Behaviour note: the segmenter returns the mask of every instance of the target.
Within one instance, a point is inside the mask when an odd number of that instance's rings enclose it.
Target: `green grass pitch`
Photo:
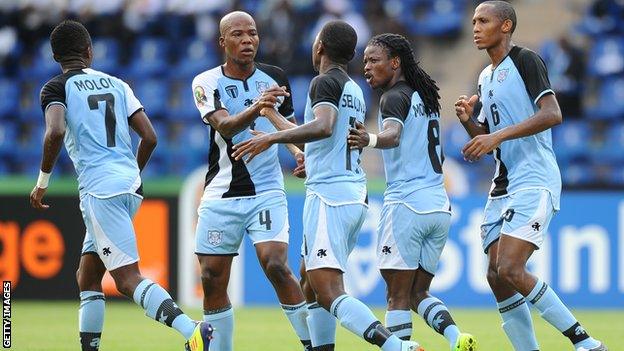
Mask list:
[[[12,349],[21,351],[48,350],[78,350],[77,314],[78,302],[59,302],[55,301],[41,302],[14,301],[12,308]],[[101,351],[138,351],[143,350],[158,351],[183,350],[184,340],[173,330],[159,324],[143,315],[143,311],[135,305],[128,302],[107,302],[107,306]],[[235,310],[235,350],[248,351],[295,351],[302,349],[282,311],[276,307],[252,308],[248,307]],[[500,319],[495,310],[451,309],[452,315],[462,330],[472,333],[478,338],[479,350],[486,351],[512,350],[500,326]],[[577,310],[575,314],[592,335],[604,341],[612,351],[624,351],[624,311],[594,310]],[[561,334],[534,314],[534,323],[542,351],[572,350],[571,346]],[[418,315],[413,315],[414,328],[413,337],[428,351],[445,351],[449,349],[445,340],[427,327]],[[337,334],[337,351],[369,351],[378,350],[339,326]],[[201,318],[201,312],[197,309],[186,309],[192,318]],[[383,319],[383,309],[375,309],[377,316]]]

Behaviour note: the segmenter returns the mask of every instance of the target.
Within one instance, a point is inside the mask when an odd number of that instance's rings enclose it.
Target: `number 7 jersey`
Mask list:
[[[539,110],[537,103],[542,96],[554,93],[550,86],[546,68],[541,58],[531,50],[515,46],[497,67],[488,66],[481,73],[479,79],[479,94],[482,107],[478,120],[489,128],[489,132],[493,133],[506,127],[518,124],[531,117]],[[561,189],[561,178],[552,145],[551,129],[548,129],[536,134],[503,142],[493,153],[496,163],[496,169],[490,193],[491,198],[507,196],[521,190],[532,189],[543,189],[550,192],[555,209],[559,210],[559,200]]]
[[[118,78],[90,69],[81,69],[66,72],[51,79],[42,88],[40,96],[43,113],[52,105],[62,105],[65,109],[65,120],[67,128],[64,140],[66,148],[77,172],[80,195],[87,194],[102,198],[110,197],[124,193],[141,194],[141,181],[138,167],[132,148],[128,122],[134,113],[144,109],[127,84]]]

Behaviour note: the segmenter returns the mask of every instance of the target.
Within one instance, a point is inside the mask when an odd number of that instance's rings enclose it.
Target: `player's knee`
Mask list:
[[[270,281],[275,282],[281,282],[289,279],[291,274],[290,270],[286,264],[282,260],[276,259],[268,259],[264,265],[264,271]]]
[[[520,280],[524,272],[523,268],[518,266],[507,260],[502,260],[498,263],[497,270],[498,278],[504,281],[508,284],[514,286],[518,285],[516,283]]]
[[[498,275],[498,271],[497,267],[493,266],[495,267],[490,266],[487,270],[486,277],[489,284],[492,288],[496,287],[498,284],[498,279],[499,279]]]
[[[101,278],[94,275],[90,275],[85,273],[84,271],[79,268],[76,272],[76,278],[78,286],[80,291],[102,291],[101,284]]]
[[[213,267],[201,267],[201,276],[202,286],[204,291],[204,295],[206,296],[223,293],[224,295],[227,290],[228,280],[229,277],[221,270],[214,269]]]

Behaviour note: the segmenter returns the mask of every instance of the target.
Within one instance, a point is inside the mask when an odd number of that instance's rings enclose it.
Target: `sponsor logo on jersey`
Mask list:
[[[226,86],[225,89],[226,93],[232,98],[237,98],[238,96],[238,89],[236,85],[228,85],[230,86]]]

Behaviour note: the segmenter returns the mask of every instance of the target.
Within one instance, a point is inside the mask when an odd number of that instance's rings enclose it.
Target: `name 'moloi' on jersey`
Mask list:
[[[73,82],[79,91],[96,90],[100,90],[115,87],[110,77],[99,77],[99,79],[91,78],[90,79],[76,80]]]

